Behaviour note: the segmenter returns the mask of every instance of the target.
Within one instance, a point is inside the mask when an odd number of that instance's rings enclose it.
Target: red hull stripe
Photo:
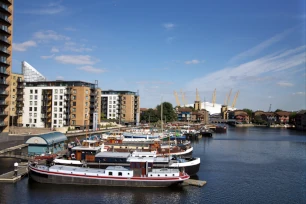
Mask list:
[[[77,174],[68,174],[56,172],[49,172],[41,170],[36,169],[31,167],[28,167],[33,171],[43,173],[49,175],[54,175],[73,176],[77,177],[94,178],[106,179],[123,180],[133,180],[152,181],[182,181],[179,179],[185,180],[190,178],[188,175],[172,178],[163,177],[161,178],[141,177],[122,177],[98,176],[85,175]]]

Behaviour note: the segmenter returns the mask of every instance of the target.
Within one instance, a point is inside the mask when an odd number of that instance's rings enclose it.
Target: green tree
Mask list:
[[[152,123],[157,122],[160,118],[159,116],[158,118],[157,111],[151,108],[145,111],[141,114],[140,119],[142,121],[146,121],[148,124],[148,122]]]
[[[277,109],[276,108],[275,113],[280,111],[284,111],[281,109]]]
[[[187,107],[189,108],[193,111],[195,111],[195,108],[191,106]]]
[[[245,109],[242,110],[245,111],[248,115],[250,119],[250,122],[253,116],[253,111],[250,109],[245,108]]]
[[[166,120],[166,122],[170,122],[178,120],[177,119],[177,115],[171,103],[167,102],[164,102],[162,103],[163,107],[163,120]],[[161,115],[161,105],[159,105],[155,108],[157,109],[157,114],[160,119]]]

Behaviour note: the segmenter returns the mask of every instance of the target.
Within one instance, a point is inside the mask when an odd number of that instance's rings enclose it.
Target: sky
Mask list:
[[[84,0],[14,0],[13,58],[13,72],[21,72],[21,61],[27,61],[49,80],[79,80],[91,82],[98,80],[101,90],[126,90],[139,92],[142,108],[154,108],[162,101],[169,101],[176,107],[176,101],[173,92],[177,91],[182,106],[181,92],[184,92],[187,103],[193,103],[196,98],[196,89],[198,89],[201,101],[211,102],[214,89],[216,89],[216,102],[222,104],[232,88],[229,106],[233,101],[234,95],[239,91],[236,108],[247,108],[267,111],[271,103],[272,110],[279,109],[294,111],[306,108],[306,4],[304,0],[258,0],[254,1],[236,0],[194,0],[190,1],[174,0],[156,0],[152,1],[134,0],[90,0],[85,5]]]

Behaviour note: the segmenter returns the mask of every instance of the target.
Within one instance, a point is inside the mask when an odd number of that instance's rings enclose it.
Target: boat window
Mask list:
[[[160,176],[159,173],[158,176]]]
[[[167,176],[167,174],[164,175]]]
[[[122,172],[118,172],[118,176],[122,176]]]
[[[130,173],[126,173],[129,175],[130,175]]]
[[[113,175],[112,172],[109,172],[109,175],[112,176]]]
[[[175,174],[172,175],[175,176]]]
[[[152,173],[150,176],[152,177]]]

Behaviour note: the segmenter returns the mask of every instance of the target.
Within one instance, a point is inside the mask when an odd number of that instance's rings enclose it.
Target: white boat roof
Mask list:
[[[54,165],[49,168],[49,171],[53,171],[61,170],[68,171],[76,173],[93,173],[97,174],[100,173],[104,173],[106,169],[107,170],[111,170],[124,171],[130,171],[130,170],[125,168],[121,166],[110,166],[105,169],[103,169],[88,168],[80,167],[68,166],[60,165]]]
[[[130,170],[121,166],[109,166],[105,169],[107,170],[111,170],[124,171],[130,171]]]
[[[99,141],[96,140],[83,140],[82,142],[95,143]]]
[[[110,157],[123,158],[127,158],[131,155],[130,154],[129,152],[101,152],[95,155],[96,158],[101,157]]]
[[[127,162],[146,162],[153,163],[154,162],[154,158],[152,157],[129,157],[127,160]]]
[[[77,160],[72,160],[58,159],[54,159],[54,161],[52,162],[56,163],[67,164],[82,165],[82,162],[81,162]]]
[[[142,152],[134,151],[132,154],[132,156],[139,157],[156,157],[156,152]]]
[[[73,147],[72,150],[88,150],[97,151],[101,149],[101,147],[95,147],[81,146],[75,146],[77,147]]]

